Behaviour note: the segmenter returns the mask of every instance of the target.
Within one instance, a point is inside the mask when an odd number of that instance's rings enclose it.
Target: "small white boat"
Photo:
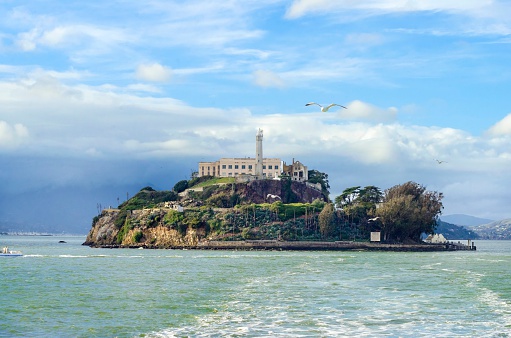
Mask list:
[[[17,251],[9,250],[9,248],[8,247],[4,247],[2,250],[1,254],[0,252],[0,257],[12,257],[23,256],[22,252],[21,251]]]

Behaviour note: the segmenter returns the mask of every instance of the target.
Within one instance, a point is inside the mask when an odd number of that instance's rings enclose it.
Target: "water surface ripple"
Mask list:
[[[402,337],[432,336],[439,337],[510,337],[511,328],[511,241],[477,241],[478,251],[425,253],[375,252],[204,251],[182,250],[95,249],[79,245],[85,240],[81,237],[58,237],[0,236],[0,245],[7,245],[24,253],[23,257],[0,259],[0,299],[3,309],[0,319],[0,337],[314,337],[351,336],[372,337],[379,336]]]

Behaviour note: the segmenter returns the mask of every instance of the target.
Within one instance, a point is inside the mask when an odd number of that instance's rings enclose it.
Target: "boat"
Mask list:
[[[22,252],[21,251],[17,251],[9,250],[9,248],[8,247],[4,247],[2,250],[1,254],[0,252],[0,257],[14,257],[23,256]]]

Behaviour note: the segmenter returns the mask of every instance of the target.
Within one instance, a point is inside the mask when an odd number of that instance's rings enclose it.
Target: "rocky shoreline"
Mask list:
[[[333,242],[297,241],[257,240],[248,240],[244,241],[205,241],[197,243],[197,245],[181,245],[164,247],[143,245],[92,245],[83,243],[92,247],[101,248],[123,248],[146,249],[170,249],[207,250],[258,250],[262,251],[267,250],[298,251],[384,251],[409,252],[457,251],[462,250],[476,251],[476,245],[466,245],[461,243],[427,244],[392,244],[368,242],[339,241]]]

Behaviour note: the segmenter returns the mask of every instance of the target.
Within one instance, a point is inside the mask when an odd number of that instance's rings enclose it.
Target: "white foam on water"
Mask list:
[[[419,268],[426,270],[431,270],[435,269],[436,270],[438,266],[440,266],[443,264],[439,262],[435,263],[434,263],[423,265]]]
[[[56,257],[63,258],[86,258],[91,256],[83,255],[76,255],[62,254],[64,255],[59,255]]]
[[[491,326],[499,332],[507,332],[509,337],[511,333],[511,303],[502,299],[499,294],[489,289],[483,288],[480,293],[479,300],[482,304],[486,304],[489,308],[492,313],[498,315],[499,320],[491,323]]]

